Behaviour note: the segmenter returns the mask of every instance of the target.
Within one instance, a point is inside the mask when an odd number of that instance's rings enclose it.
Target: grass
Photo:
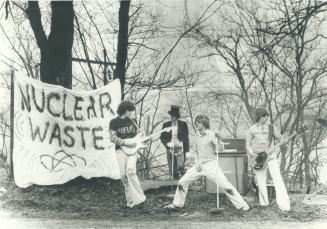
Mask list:
[[[16,187],[7,177],[5,173],[1,172],[0,185],[9,191],[0,197],[0,208],[11,213],[16,216],[29,217],[36,217],[40,218],[45,217],[65,219],[98,218],[116,220],[124,219],[149,220],[162,220],[174,218],[174,220],[185,220],[185,218],[192,220],[231,220],[238,221],[261,220],[300,221],[310,221],[320,219],[325,219],[327,215],[327,206],[307,206],[302,203],[304,195],[296,194],[291,195],[291,203],[292,209],[289,213],[285,214],[279,210],[274,199],[268,208],[261,208],[258,204],[258,198],[253,194],[249,194],[244,198],[249,204],[252,209],[248,212],[237,211],[228,200],[221,195],[221,207],[226,210],[221,214],[212,216],[207,214],[209,209],[216,207],[216,195],[203,192],[204,191],[189,191],[184,208],[177,211],[168,211],[162,208],[173,201],[166,195],[170,192],[170,188],[158,190],[154,190],[146,193],[147,200],[143,208],[129,209],[126,205],[123,186],[119,180],[113,180],[106,178],[93,178],[89,180],[78,178],[63,185],[43,186],[34,185],[24,189]]]

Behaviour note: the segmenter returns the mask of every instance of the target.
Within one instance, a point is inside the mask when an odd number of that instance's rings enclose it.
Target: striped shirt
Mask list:
[[[269,141],[269,123],[267,123],[262,126],[258,123],[255,123],[257,124],[252,125],[249,130],[247,136],[246,147],[247,145],[247,151],[253,153],[259,153],[267,150],[269,147],[270,142]],[[280,133],[276,130],[276,127],[274,127],[274,137],[279,141],[280,141],[282,137]]]

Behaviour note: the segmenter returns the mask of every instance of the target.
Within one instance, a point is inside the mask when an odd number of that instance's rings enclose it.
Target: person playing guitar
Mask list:
[[[146,200],[146,198],[141,187],[139,180],[136,173],[136,167],[137,153],[130,156],[123,151],[123,147],[132,148],[137,146],[137,142],[129,142],[128,140],[135,137],[138,132],[138,127],[135,119],[131,119],[132,112],[135,110],[134,104],[128,101],[122,101],[119,105],[117,111],[118,117],[111,120],[109,125],[110,137],[111,142],[115,143],[116,154],[120,169],[121,177],[125,190],[125,195],[128,207],[133,207],[142,203]]]
[[[250,160],[256,160],[253,167],[254,172],[258,187],[259,193],[259,200],[261,206],[268,206],[269,202],[266,184],[266,173],[268,169],[273,180],[276,192],[276,201],[279,207],[283,211],[290,211],[290,202],[288,194],[280,172],[279,164],[274,151],[270,150],[273,136],[278,142],[283,142],[283,137],[277,129],[272,125],[268,121],[269,116],[267,111],[262,108],[258,108],[255,113],[255,119],[256,123],[249,128],[246,142],[247,152]]]

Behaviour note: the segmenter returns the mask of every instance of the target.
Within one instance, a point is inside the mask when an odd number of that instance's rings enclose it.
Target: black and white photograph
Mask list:
[[[122,228],[169,229],[182,228],[261,229],[327,229],[327,1],[321,0],[49,0],[0,0],[0,229]]]

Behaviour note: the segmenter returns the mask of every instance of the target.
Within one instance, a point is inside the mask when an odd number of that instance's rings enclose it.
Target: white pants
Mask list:
[[[132,156],[128,157],[122,150],[117,150],[116,152],[121,174],[121,179],[124,185],[125,191],[125,195],[127,203],[127,206],[132,207],[145,201],[146,199],[136,173],[136,167],[137,155]]]
[[[218,175],[219,188],[225,193],[232,203],[237,209],[248,208],[248,204],[244,201],[242,197],[233,185],[228,181],[220,167],[217,165],[217,161],[212,161],[201,164],[202,170],[199,172],[196,171],[196,167],[194,166],[187,171],[186,173],[179,181],[174,198],[173,203],[175,206],[182,207],[184,204],[189,185],[194,181],[203,176],[207,177],[210,180],[216,183],[217,177]]]
[[[267,189],[266,184],[266,175],[267,167],[273,180],[274,185],[276,193],[276,201],[278,205],[281,210],[286,210],[286,211],[290,210],[290,202],[288,194],[281,175],[279,166],[278,162],[276,158],[272,159],[268,163],[266,168],[261,170],[254,170],[258,186],[259,192],[259,197],[260,205],[265,206],[269,204]]]

